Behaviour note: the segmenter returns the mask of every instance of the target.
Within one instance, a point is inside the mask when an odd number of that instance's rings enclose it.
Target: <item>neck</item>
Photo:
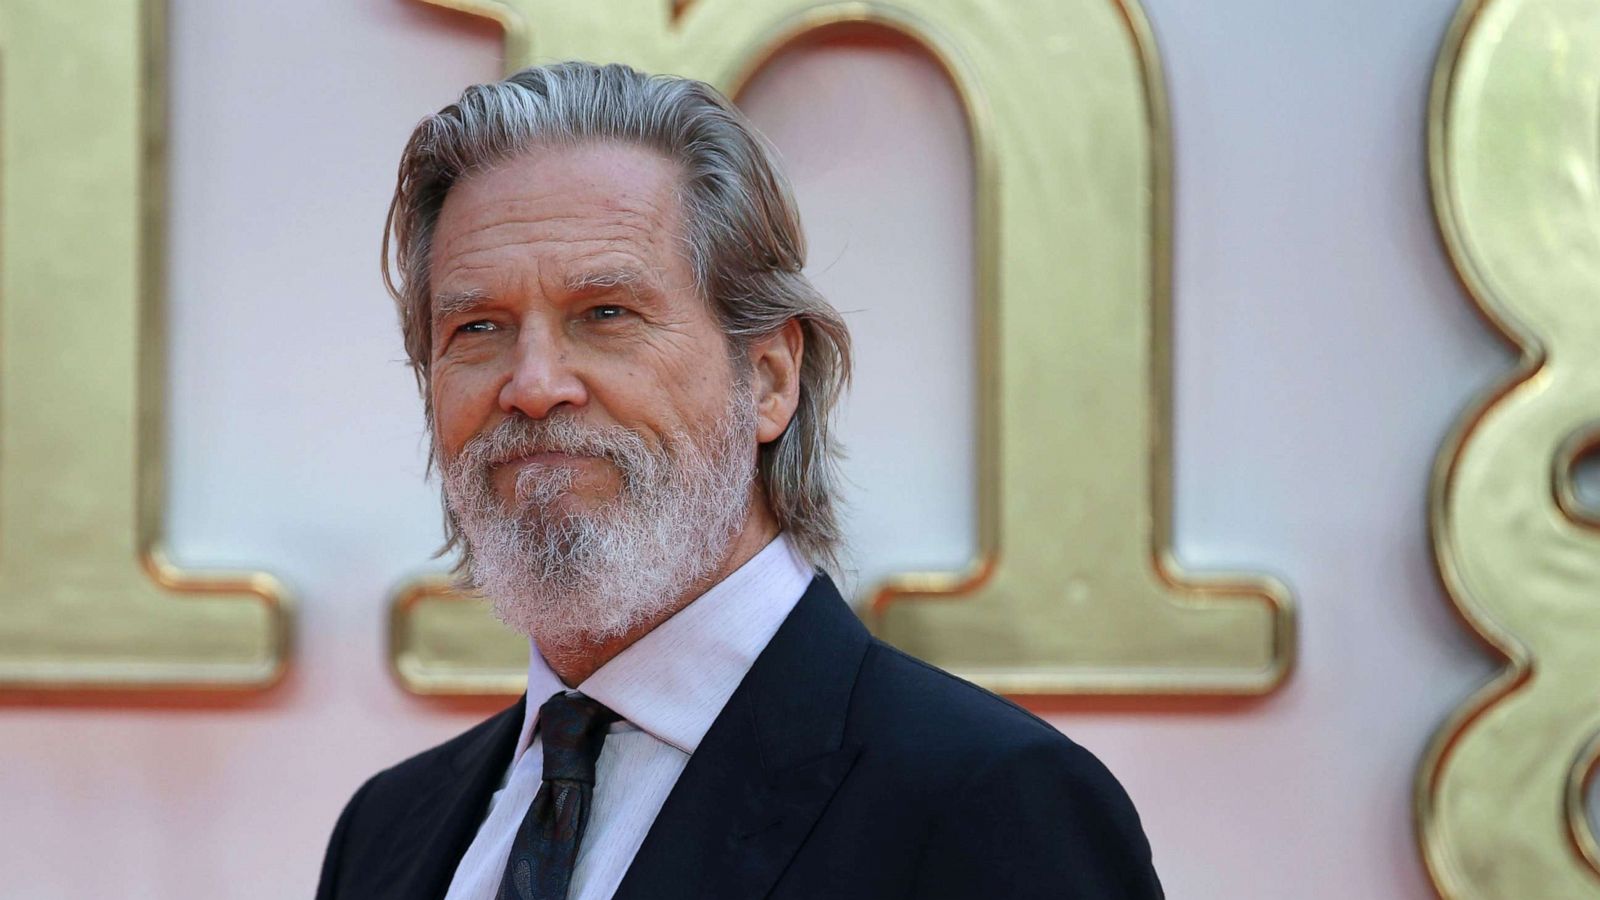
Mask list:
[[[607,662],[748,562],[779,534],[778,524],[764,498],[759,496],[753,498],[745,521],[733,539],[721,564],[707,577],[691,585],[659,614],[621,636],[592,642],[582,641],[576,644],[550,645],[537,641],[538,650],[553,670],[568,688],[576,687]]]

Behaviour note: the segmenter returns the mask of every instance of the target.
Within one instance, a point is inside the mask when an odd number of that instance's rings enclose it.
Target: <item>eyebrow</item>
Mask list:
[[[571,294],[578,294],[618,287],[625,287],[631,292],[637,293],[652,290],[652,282],[644,273],[636,269],[625,267],[616,267],[576,273],[567,277],[564,282],[564,289]]]
[[[435,322],[447,317],[474,309],[489,299],[489,293],[478,288],[464,291],[443,293],[433,296],[431,319]]]

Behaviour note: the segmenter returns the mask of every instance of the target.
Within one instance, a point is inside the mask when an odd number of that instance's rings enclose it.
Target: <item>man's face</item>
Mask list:
[[[720,565],[752,506],[755,448],[760,426],[753,384],[772,364],[753,365],[736,377],[724,337],[694,285],[682,235],[674,166],[650,152],[626,146],[588,145],[540,152],[470,176],[451,188],[441,211],[431,257],[434,304],[431,382],[435,434],[449,510],[466,541],[468,570],[476,587],[491,598],[501,619],[550,648],[621,636],[655,620]]]
[[[569,417],[595,427],[622,426],[658,449],[676,434],[701,435],[723,416],[734,381],[725,338],[695,285],[684,247],[676,165],[648,150],[626,145],[590,144],[522,156],[461,180],[449,191],[437,222],[430,261],[434,302],[431,384],[437,447],[448,462],[471,440],[512,417]],[[578,454],[542,453],[492,466],[493,484],[510,507],[519,473],[531,465],[566,470],[572,488],[553,500],[563,513],[582,514],[619,495],[623,475],[607,458]]]

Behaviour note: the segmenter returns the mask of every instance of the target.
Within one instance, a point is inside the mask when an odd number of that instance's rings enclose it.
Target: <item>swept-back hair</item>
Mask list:
[[[429,264],[434,229],[447,192],[458,179],[521,155],[588,142],[613,141],[647,147],[678,164],[685,246],[699,290],[714,311],[735,358],[752,341],[773,334],[793,319],[805,335],[798,408],[783,435],[759,448],[757,473],[779,525],[811,564],[837,569],[840,538],[837,462],[840,452],[832,426],[833,411],[851,375],[851,344],[845,321],[802,274],[806,248],[796,205],[769,147],[741,113],[713,87],[691,79],[644,74],[627,66],[566,62],[525,69],[500,82],[471,86],[454,103],[421,121],[412,134],[402,156],[384,237],[384,280],[398,307],[406,351],[423,395],[430,433],[434,432],[430,385],[432,297]],[[447,511],[445,551],[461,546],[462,537]]]

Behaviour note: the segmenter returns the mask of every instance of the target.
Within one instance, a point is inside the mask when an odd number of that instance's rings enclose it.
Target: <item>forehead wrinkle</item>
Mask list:
[[[632,193],[609,194],[597,199],[570,199],[561,197],[558,191],[547,191],[537,195],[517,194],[498,197],[476,204],[464,230],[468,234],[492,232],[508,227],[535,227],[546,224],[559,225],[575,222],[600,228],[613,228],[652,235],[661,230],[663,225],[676,224],[675,203],[663,205],[658,198]]]
[[[557,262],[541,273],[539,280],[542,290],[548,293],[571,297],[613,288],[623,289],[637,297],[642,294],[659,292],[665,289],[667,280],[660,264],[653,261],[646,249],[631,241],[612,241],[591,249],[587,248]]]
[[[660,230],[647,222],[626,220],[596,221],[590,216],[572,215],[560,219],[582,222],[585,227],[578,229],[557,228],[547,229],[537,226],[558,221],[551,217],[535,220],[502,220],[455,235],[450,243],[439,248],[438,262],[450,272],[496,268],[506,265],[504,260],[485,261],[477,258],[481,254],[494,254],[520,247],[532,248],[531,259],[544,256],[540,249],[568,248],[567,252],[586,256],[615,251],[638,257],[647,256],[651,251],[669,248],[659,243]]]
[[[509,279],[548,296],[561,289],[594,288],[609,284],[630,289],[643,285],[664,289],[669,281],[668,270],[677,259],[693,265],[683,239],[680,172],[650,190],[618,190],[593,193],[591,188],[607,186],[604,178],[589,179],[584,173],[556,184],[539,177],[487,183],[497,172],[487,169],[459,182],[446,199],[445,217],[451,219],[449,243],[434,244],[435,282],[444,286],[464,275],[464,288],[486,276],[496,283]]]
[[[465,224],[468,230],[478,230],[474,223],[492,220],[527,223],[602,220],[654,233],[664,225],[679,224],[681,209],[682,172],[675,169],[665,180],[641,189],[611,190],[606,175],[579,172],[576,178],[520,177],[500,178],[510,173],[498,166],[484,169],[459,180],[446,194],[443,211],[446,215],[465,201],[471,211]]]

